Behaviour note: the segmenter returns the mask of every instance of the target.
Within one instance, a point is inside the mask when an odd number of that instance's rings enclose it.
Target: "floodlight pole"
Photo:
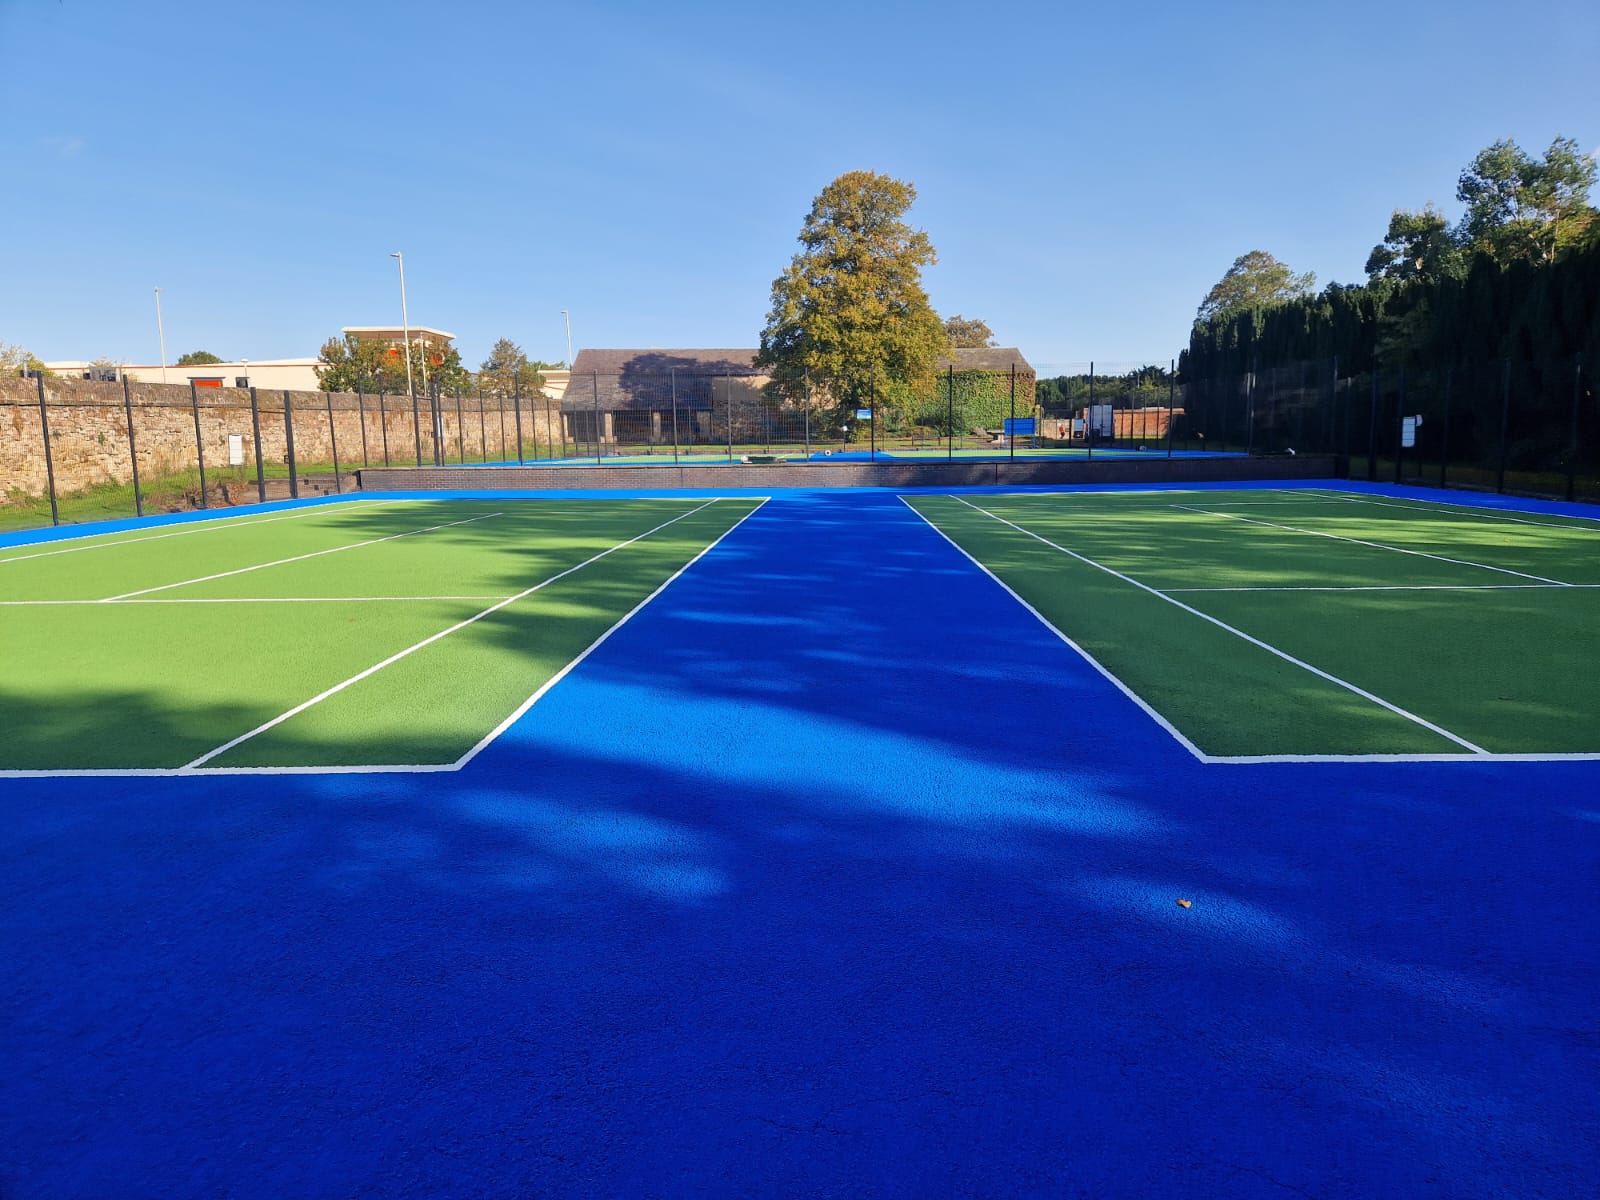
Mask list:
[[[161,289],[157,286],[154,290],[156,313],[158,321],[158,336],[160,349],[162,378],[163,385],[168,382],[166,370],[164,340],[164,328],[161,309],[160,298]]]
[[[570,324],[570,312],[567,310],[561,310],[565,324],[567,357],[566,366],[570,373],[573,365],[572,344]]]
[[[391,252],[390,257],[396,258],[399,266],[400,291],[402,304],[402,325],[408,385],[408,391],[412,391],[412,372],[407,305],[403,260],[403,254],[399,252]]]

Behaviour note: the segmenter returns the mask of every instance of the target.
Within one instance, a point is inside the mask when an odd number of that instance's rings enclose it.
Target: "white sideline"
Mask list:
[[[1584,534],[1596,532],[1593,524],[1598,518],[1572,514],[1571,520],[1591,523],[1587,525],[1568,525],[1504,515],[1500,510],[1480,509],[1459,505],[1446,507],[1447,502],[1421,502],[1414,504],[1405,504],[1371,499],[1353,495],[1327,497],[1350,503],[1363,504],[1442,516],[1492,520],[1560,530],[1566,530]]]
[[[450,766],[451,770],[463,768],[515,723],[548,692],[590,656],[606,641],[681,576],[759,511],[771,498],[763,496],[758,504],[687,562],[602,634],[581,653],[547,681],[483,738]]]
[[[1163,592],[1067,548],[958,496],[952,496],[959,502],[996,521],[1162,600],[1252,644],[1287,662],[1355,694],[1464,748],[1476,756],[1489,755],[1489,751],[1352,683],[1291,655]]]
[[[1480,591],[1503,590],[1589,590],[1600,588],[1600,584],[1530,583],[1523,584],[1398,585],[1269,585],[1201,587],[1176,587],[1164,589],[1168,593],[1252,592],[1377,592],[1400,591]]]
[[[118,606],[153,605],[276,604],[319,603],[347,603],[449,601],[493,601],[503,597],[499,595],[426,595],[404,596],[359,596],[296,597],[238,597],[130,599],[117,601]],[[107,601],[99,599],[58,599],[54,600],[0,600],[1,607],[103,606]]]
[[[1144,712],[1148,716],[1197,759],[1205,761],[1206,755],[1167,719],[1036,608],[911,504],[905,496],[901,494],[900,501],[936,533],[1005,591],[1020,605]]]
[[[491,606],[388,657],[249,731],[232,739],[185,764],[182,770],[193,770],[247,741],[269,730],[406,657],[599,560],[693,515],[718,501],[712,499],[649,530],[603,551]]]
[[[359,504],[370,508],[411,501],[371,500],[354,497],[341,504],[319,504],[285,515],[246,519],[260,514],[243,513],[212,518],[196,522],[185,528],[164,533],[102,541],[28,554],[0,557],[0,565],[8,563],[98,549],[105,549],[206,532],[234,530],[326,513],[339,513],[345,504]],[[62,542],[77,542],[95,539],[116,539],[116,532],[102,532],[57,539],[41,544],[56,545]]]
[[[1557,580],[1467,560],[1463,560],[1326,532],[1295,527],[1233,514],[1175,504],[1173,508],[1229,520],[1334,540],[1422,558],[1481,569],[1562,587],[1574,586]]]
[[[187,586],[305,560],[462,525],[501,516],[503,511],[473,517],[317,551],[204,576],[143,589],[101,599],[98,603],[115,603],[156,592]]]

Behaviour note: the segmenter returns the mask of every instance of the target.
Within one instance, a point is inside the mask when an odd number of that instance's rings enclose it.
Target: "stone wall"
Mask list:
[[[287,394],[298,470],[330,468],[336,448],[341,468],[384,464],[386,438],[389,462],[416,464],[419,430],[424,462],[433,458],[429,403],[421,398],[415,429],[410,398],[390,396],[374,396],[257,390],[262,459],[266,463],[287,463],[285,400]],[[131,482],[133,468],[123,384],[65,379],[45,379],[45,406],[57,493],[66,494],[102,484]],[[129,384],[128,393],[141,483],[197,466],[195,406],[187,385]],[[0,376],[0,500],[8,494],[44,495],[48,484],[37,380]],[[196,389],[201,447],[208,474],[255,475],[255,446],[250,389]],[[517,459],[514,402],[464,395],[459,412],[454,396],[440,401],[446,456],[454,460],[464,449],[467,461]],[[524,456],[544,453],[553,432],[559,440],[559,412],[541,399],[521,402]],[[244,463],[228,468],[228,435],[241,435]]]

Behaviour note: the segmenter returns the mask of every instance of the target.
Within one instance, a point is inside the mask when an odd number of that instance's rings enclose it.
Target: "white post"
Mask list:
[[[155,302],[158,321],[158,331],[163,385],[167,382],[164,341],[164,328],[161,311],[160,298],[161,289],[157,286],[154,290],[155,296]]]
[[[566,366],[570,373],[573,365],[572,345],[570,325],[570,314],[568,310],[562,310],[562,314],[565,320],[567,357]]]

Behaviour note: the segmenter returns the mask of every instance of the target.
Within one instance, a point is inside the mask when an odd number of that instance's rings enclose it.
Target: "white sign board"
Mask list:
[[[228,434],[228,466],[244,466],[244,460],[243,438],[241,434]]]
[[[855,414],[857,420],[871,420],[873,411],[869,408],[858,408]]]
[[[1419,422],[1417,417],[1407,416],[1402,419],[1401,444],[1403,448],[1413,448],[1416,443],[1416,429]]]

